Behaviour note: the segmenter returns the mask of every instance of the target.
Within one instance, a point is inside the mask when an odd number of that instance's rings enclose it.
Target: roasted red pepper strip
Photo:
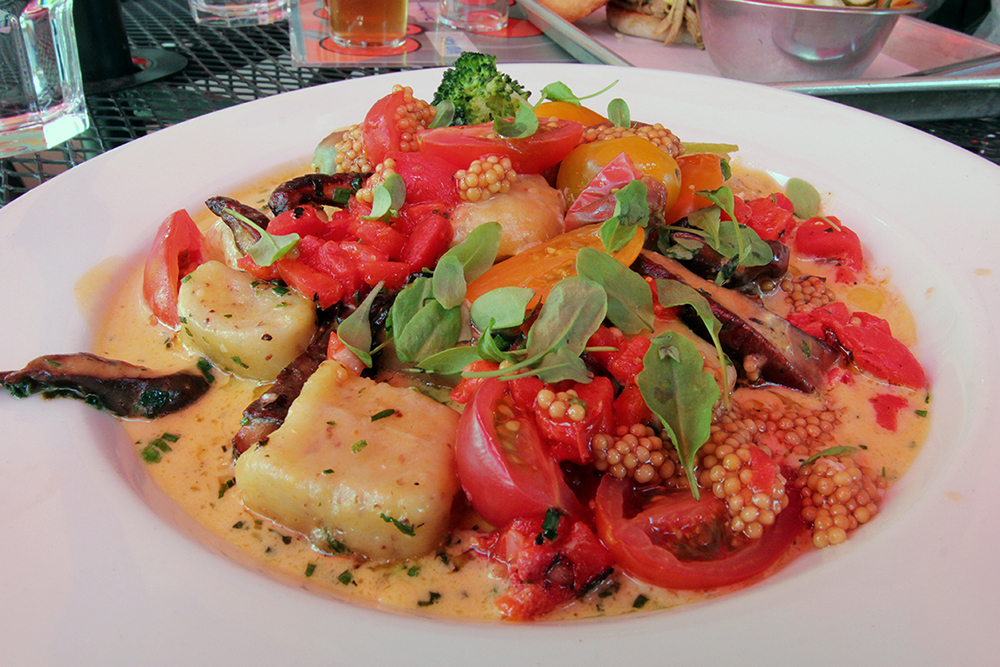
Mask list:
[[[804,256],[834,262],[853,271],[860,271],[863,267],[863,254],[859,237],[835,217],[831,216],[826,218],[816,217],[802,223],[795,232],[793,248]]]
[[[817,337],[839,345],[849,352],[855,364],[875,376],[895,384],[917,389],[925,387],[927,383],[925,371],[908,348],[892,336],[888,323],[883,319],[864,312],[850,313],[844,303],[836,302],[806,313],[794,313],[787,318],[792,324]]]

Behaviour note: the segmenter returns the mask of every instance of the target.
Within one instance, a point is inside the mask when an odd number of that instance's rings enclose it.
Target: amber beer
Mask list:
[[[330,21],[331,36],[335,44],[348,47],[394,47],[401,46],[405,39],[407,20],[407,0],[326,0]]]

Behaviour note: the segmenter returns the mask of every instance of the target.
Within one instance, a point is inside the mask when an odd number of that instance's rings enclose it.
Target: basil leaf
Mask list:
[[[785,194],[792,203],[794,207],[794,213],[797,217],[805,219],[816,217],[818,214],[821,202],[821,198],[819,193],[814,186],[804,180],[797,178],[791,178],[786,184],[786,189]]]
[[[353,312],[341,322],[337,329],[336,334],[344,345],[360,359],[368,369],[372,367],[371,347],[372,343],[372,335],[370,321],[370,311],[374,300],[383,287],[384,282],[379,282]]]
[[[384,181],[376,186],[373,193],[372,211],[370,215],[361,217],[366,220],[384,220],[398,215],[398,211],[405,201],[405,182],[399,174],[392,173]]]
[[[426,357],[419,362],[418,367],[428,372],[446,375],[453,375],[461,373],[468,365],[481,359],[481,355],[475,347],[466,345],[449,348]]]
[[[460,260],[453,255],[441,257],[432,275],[432,285],[434,298],[446,309],[456,308],[464,302],[467,284],[465,280],[463,266]]]
[[[615,98],[608,104],[608,118],[616,127],[631,128],[630,110],[626,102],[620,98]]]
[[[427,301],[395,336],[394,340],[397,356],[401,361],[418,363],[433,355],[453,347],[457,344],[461,332],[462,322],[460,308],[445,309],[438,301],[432,299]]]
[[[502,118],[495,119],[494,124],[494,131],[502,137],[510,139],[526,138],[533,135],[537,132],[539,125],[538,119],[532,108],[526,101],[523,101],[518,108],[513,121]]]
[[[645,228],[648,224],[650,213],[647,197],[648,188],[641,180],[633,180],[619,190],[615,195],[616,201],[613,216],[603,223],[599,231],[600,236],[606,252],[611,253],[621,249],[635,236],[635,230],[636,226]]]
[[[480,296],[471,306],[470,317],[473,323],[480,331],[484,331],[493,321],[493,326],[500,329],[519,326],[524,323],[526,310],[535,295],[534,289],[521,287],[509,286],[494,289]]]
[[[713,376],[703,370],[703,358],[694,345],[682,335],[671,332],[667,332],[653,340],[643,360],[644,368],[636,377],[636,382],[647,405],[660,420],[678,452],[680,463],[686,474],[693,496],[697,499],[700,495],[694,472],[695,455],[710,435],[712,409],[721,394]]]
[[[502,237],[502,225],[498,222],[488,222],[475,227],[462,242],[444,253],[440,261],[448,257],[455,257],[461,262],[466,282],[470,283],[488,270],[492,266],[496,259]]]
[[[604,288],[607,298],[607,318],[627,335],[634,335],[643,330],[652,331],[654,314],[652,296],[649,284],[640,276],[613,257],[594,248],[584,247],[577,252],[576,269],[578,275],[596,282]]]

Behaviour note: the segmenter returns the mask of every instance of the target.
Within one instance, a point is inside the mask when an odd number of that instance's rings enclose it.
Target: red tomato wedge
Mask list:
[[[171,214],[161,223],[151,249],[146,259],[143,278],[143,298],[159,322],[176,329],[180,324],[177,309],[177,298],[180,280],[203,262],[203,235],[188,213],[182,209]]]
[[[516,173],[537,174],[560,162],[577,146],[583,135],[584,125],[574,121],[553,119],[540,124],[537,132],[528,138],[510,139],[497,136],[493,130],[493,122],[479,125],[438,128],[421,133],[419,138],[421,147],[420,152],[442,158],[457,168],[465,169],[475,160],[486,155],[496,155],[510,158]]]
[[[706,589],[735,584],[761,574],[778,560],[804,528],[800,515],[800,502],[796,493],[789,493],[790,504],[779,514],[775,523],[760,540],[751,541],[738,550],[730,550],[724,543],[723,534],[728,513],[724,504],[709,493],[702,492],[700,500],[695,500],[688,491],[679,491],[667,494],[649,495],[634,490],[630,483],[605,475],[596,493],[596,526],[601,540],[615,557],[617,564],[629,574],[647,583],[674,589]]]
[[[403,90],[398,90],[378,100],[369,110],[363,122],[362,129],[362,140],[367,154],[373,165],[381,163],[388,152],[400,150],[401,132],[396,123],[397,112],[401,106],[405,105],[405,94]]]
[[[558,508],[574,519],[585,520],[587,512],[568,486],[558,465],[545,449],[532,416],[515,405],[509,394],[506,382],[491,377],[485,380],[467,405],[460,419],[455,450],[458,472],[462,486],[474,509],[487,521],[496,526],[503,526],[517,518],[543,515],[551,508]]]

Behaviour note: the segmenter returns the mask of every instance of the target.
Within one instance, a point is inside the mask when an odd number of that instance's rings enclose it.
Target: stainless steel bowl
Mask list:
[[[781,82],[848,79],[857,77],[864,72],[881,50],[900,16],[918,13],[924,9],[924,4],[895,9],[832,7],[780,3],[761,0],[697,0],[698,13],[705,46],[714,64],[725,77],[756,82]]]

